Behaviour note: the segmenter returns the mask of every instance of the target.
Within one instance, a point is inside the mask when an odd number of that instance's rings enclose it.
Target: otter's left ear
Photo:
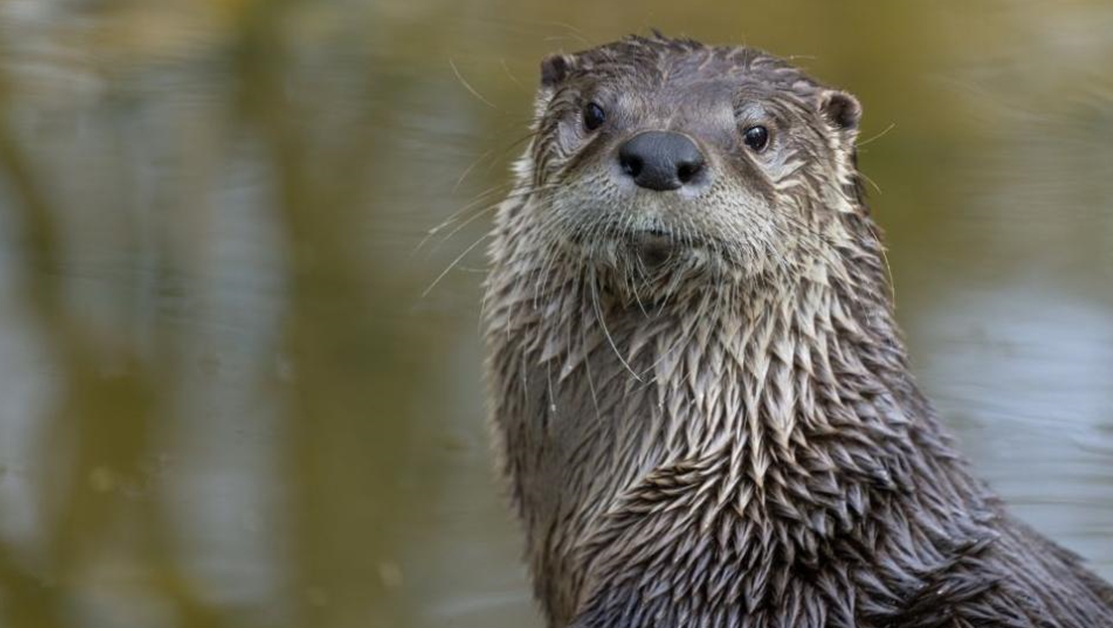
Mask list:
[[[825,119],[838,130],[856,132],[860,122],[862,111],[859,101],[849,93],[837,90],[827,90],[821,95],[820,104],[820,110]]]
[[[835,174],[843,193],[828,200],[830,206],[844,213],[868,213],[862,179],[858,173],[856,141],[862,112],[861,106],[857,99],[848,93],[837,90],[826,90],[820,94],[819,109],[824,120],[832,128],[835,139]]]

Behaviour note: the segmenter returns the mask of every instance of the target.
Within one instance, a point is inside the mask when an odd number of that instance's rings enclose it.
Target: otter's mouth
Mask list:
[[[632,252],[641,263],[649,270],[655,270],[666,266],[678,252],[680,245],[673,234],[663,229],[656,228],[633,232],[628,239]]]

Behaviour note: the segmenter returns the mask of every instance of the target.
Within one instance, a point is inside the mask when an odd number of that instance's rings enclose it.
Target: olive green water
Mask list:
[[[979,470],[1025,520],[1085,556],[1106,578],[1113,578],[1113,7],[1107,0],[1050,3],[960,0],[911,2],[522,2],[502,1],[0,0],[0,627],[539,627],[519,558],[521,539],[496,488],[486,438],[477,322],[485,228],[527,124],[538,60],[547,51],[575,49],[655,26],[669,33],[763,46],[860,95],[866,109],[861,162],[873,183],[873,211],[888,234],[899,309],[920,376]],[[461,218],[425,241],[427,232],[461,210]]]

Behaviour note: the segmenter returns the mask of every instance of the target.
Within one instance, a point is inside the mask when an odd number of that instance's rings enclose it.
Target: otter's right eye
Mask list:
[[[744,143],[750,148],[756,152],[760,152],[765,149],[768,144],[769,137],[768,130],[762,126],[751,126],[745,130],[743,135]]]
[[[593,131],[599,128],[605,121],[606,115],[602,107],[592,101],[585,108],[583,114],[584,127],[589,131]]]

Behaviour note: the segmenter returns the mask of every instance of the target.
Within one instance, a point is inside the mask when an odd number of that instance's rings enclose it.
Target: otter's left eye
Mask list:
[[[593,131],[599,128],[605,121],[606,115],[601,106],[596,103],[592,102],[585,107],[583,114],[584,126],[589,131]]]
[[[762,126],[751,126],[744,131],[743,135],[744,143],[750,148],[756,152],[761,152],[767,147],[769,139],[769,134],[767,129]]]

